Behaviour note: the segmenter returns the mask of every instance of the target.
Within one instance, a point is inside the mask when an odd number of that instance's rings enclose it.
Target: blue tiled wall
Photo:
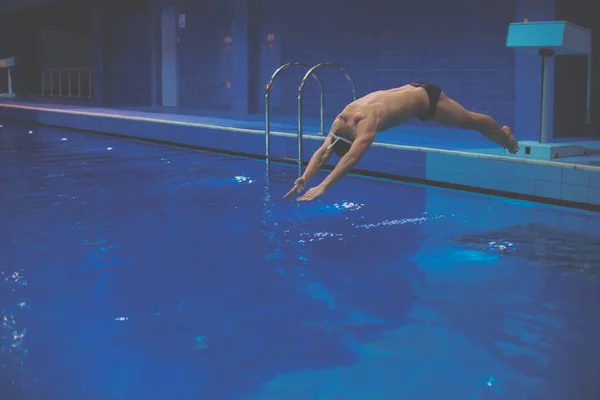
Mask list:
[[[178,8],[178,13],[186,15],[186,26],[178,30],[178,42],[179,106],[186,108],[198,108],[208,110],[229,110],[231,101],[223,93],[231,66],[230,59],[231,52],[226,51],[225,37],[231,35],[232,20],[233,12],[231,0],[208,0],[204,1],[184,0],[179,0],[172,2]],[[231,51],[236,49],[233,43]]]
[[[514,52],[505,47],[507,27],[516,17],[516,0],[497,1],[487,0],[460,0],[449,2],[434,0],[408,0],[401,2],[390,0],[374,0],[367,6],[359,0],[333,0],[329,1],[307,0],[303,2],[279,2],[275,0],[262,0],[261,5],[261,21],[264,33],[271,32],[276,34],[275,45],[281,53],[279,57],[273,57],[272,66],[263,64],[263,68],[275,68],[277,63],[296,61],[312,64],[325,61],[336,62],[346,66],[355,79],[360,95],[376,90],[398,86],[414,80],[430,81],[439,85],[451,96],[472,110],[490,113],[502,123],[512,124],[514,120],[515,81]],[[327,93],[326,110],[328,115],[335,115],[350,99],[350,87],[340,74],[333,71],[322,71]],[[282,94],[282,101],[277,113],[293,115],[296,111],[295,89],[298,83],[298,73],[282,75],[280,84],[285,90]],[[318,99],[316,86],[312,82],[306,90],[306,114],[314,116],[318,111]]]
[[[526,139],[530,140],[539,138],[540,120],[541,62],[539,56],[515,52],[515,75],[516,79],[514,83],[515,87],[515,133],[521,140]],[[554,0],[518,0],[516,20],[523,21],[526,17],[531,21],[535,21],[554,20],[555,12]]]
[[[505,47],[508,23],[527,17],[531,20],[552,19],[555,14],[555,0],[458,0],[451,2],[439,0],[374,0],[367,6],[357,0],[286,2],[259,0],[260,12],[248,21],[250,27],[260,26],[260,42],[250,41],[248,62],[258,64],[258,69],[244,75],[258,81],[247,85],[252,98],[247,110],[264,112],[263,88],[273,70],[284,62],[299,61],[310,64],[325,61],[342,63],[355,78],[359,94],[400,85],[415,80],[430,81],[439,85],[451,96],[470,109],[491,114],[502,124],[513,125],[520,140],[536,138],[539,124],[539,59],[523,56]],[[225,51],[224,38],[234,33],[233,0],[151,0],[96,0],[102,10],[101,49],[102,57],[95,56],[95,68],[102,72],[96,75],[96,90],[104,89],[102,102],[108,105],[152,105],[159,86],[156,60],[160,55],[157,15],[164,4],[175,5],[179,13],[186,14],[186,27],[178,30],[179,105],[184,108],[211,110],[231,110],[236,90],[226,90],[226,82],[240,83],[239,68],[232,68],[236,46],[242,38],[234,37],[230,52]],[[326,114],[333,117],[351,98],[350,87],[338,71],[325,70],[320,73],[326,83]],[[302,73],[288,71],[277,84],[273,96],[274,114],[296,115],[296,90]],[[307,116],[317,116],[318,96],[314,81],[307,86],[305,108]],[[15,47],[7,35],[0,39],[0,54]],[[266,39],[267,32],[276,35],[271,50]]]

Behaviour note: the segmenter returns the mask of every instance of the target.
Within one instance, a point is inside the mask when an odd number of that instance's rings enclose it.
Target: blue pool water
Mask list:
[[[0,132],[0,399],[54,400],[321,399],[424,399],[591,400],[600,398],[600,312],[600,215],[517,201],[349,176],[314,204],[281,200],[295,178],[295,166],[274,166],[267,175],[262,161],[23,125],[5,126]]]

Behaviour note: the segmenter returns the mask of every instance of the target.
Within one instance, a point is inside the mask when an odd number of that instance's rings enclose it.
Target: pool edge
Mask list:
[[[514,159],[504,156],[491,156],[475,153],[391,145],[377,144],[366,154],[353,174],[384,178],[405,182],[515,199],[598,212],[600,208],[600,167],[595,167],[555,162],[530,162],[533,160]],[[40,109],[0,104],[0,118],[123,138],[174,146],[191,148],[259,159],[265,159],[264,135],[255,130],[224,127],[175,121],[167,121],[169,129],[165,129],[165,122],[157,118],[151,119],[122,116],[117,119],[113,116],[94,113],[62,112],[58,109]],[[271,151],[278,156],[297,158],[297,135],[277,132],[272,135]],[[324,138],[305,135],[303,162],[304,166]],[[333,168],[330,161],[324,168]]]

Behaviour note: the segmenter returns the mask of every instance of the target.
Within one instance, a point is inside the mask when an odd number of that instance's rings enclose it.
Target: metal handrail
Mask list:
[[[266,86],[265,93],[265,133],[266,159],[268,165],[270,156],[270,94],[275,78],[283,71],[291,67],[302,67],[308,70],[311,68],[307,64],[299,63],[288,63],[279,67],[273,74],[269,82]],[[321,113],[321,130],[324,131],[324,94],[322,82],[317,75],[313,75],[317,81],[320,89]]]
[[[341,70],[346,79],[352,84],[353,100],[357,100],[357,94],[355,82],[346,69],[340,65],[335,63],[320,63],[308,70],[301,83],[298,89],[298,169],[299,177],[302,173],[303,155],[303,128],[302,119],[303,105],[302,103],[304,88],[309,78],[315,74],[317,70],[326,67],[335,68]],[[324,133],[324,127],[321,132]]]
[[[62,87],[62,79],[65,72],[67,73],[67,77],[68,85],[67,83],[68,92],[67,97],[85,97],[92,98],[93,82],[92,75],[94,71],[90,68],[51,68],[45,69],[41,72],[41,95],[46,96],[45,78],[46,74],[49,74],[50,86],[50,91],[49,96],[63,96]],[[82,72],[87,72],[87,96],[82,96]],[[75,72],[77,75],[77,89],[75,94],[72,89],[72,76]],[[58,94],[54,94],[54,77],[56,71],[58,75]]]

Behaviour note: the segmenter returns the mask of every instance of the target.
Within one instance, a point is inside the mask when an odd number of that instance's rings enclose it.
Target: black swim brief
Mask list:
[[[415,87],[422,87],[426,92],[428,96],[429,100],[429,106],[428,110],[423,114],[416,117],[423,121],[429,120],[435,117],[438,103],[440,97],[442,92],[440,88],[434,85],[426,83],[420,82],[414,82],[410,84]]]

